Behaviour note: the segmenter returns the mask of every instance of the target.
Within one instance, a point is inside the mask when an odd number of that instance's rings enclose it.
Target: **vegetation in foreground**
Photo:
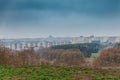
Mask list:
[[[93,63],[95,66],[100,66],[98,67],[102,66],[100,67],[107,66],[115,66],[113,67],[118,66],[120,66],[120,48],[118,48],[114,47],[116,48],[111,48],[102,50],[102,51],[99,56],[95,59]]]
[[[120,66],[119,68],[120,62],[120,49],[119,47],[115,47],[107,49],[105,49],[101,51],[99,56],[96,57],[98,58],[91,58],[87,56],[85,56],[85,52],[89,54],[89,50],[90,50],[90,55],[93,51],[94,53],[94,47],[91,53],[91,46],[88,50],[89,47],[87,46],[83,47],[82,45],[82,48],[75,48],[71,47],[66,49],[61,48],[61,47],[57,49],[58,48],[54,48],[38,50],[37,52],[31,49],[30,50],[16,51],[8,49],[4,47],[1,47],[0,50],[0,80],[120,80]],[[35,66],[28,66],[29,65],[37,65]],[[7,66],[2,66],[2,65],[6,65]],[[90,66],[92,67],[87,67]],[[69,47],[68,45],[67,47]],[[95,52],[94,54],[96,54]],[[25,66],[26,64],[27,66]],[[85,49],[82,49],[83,48]],[[85,51],[82,51],[83,50]],[[12,67],[13,66],[15,67]]]
[[[40,66],[30,66],[16,67],[0,66],[0,80],[120,80],[120,69],[94,69],[89,67],[85,67],[71,66],[54,66],[46,65],[42,65]]]

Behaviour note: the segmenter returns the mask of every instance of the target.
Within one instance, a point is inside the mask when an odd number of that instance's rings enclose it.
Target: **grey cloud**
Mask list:
[[[14,3],[10,9],[8,6],[8,9],[13,10],[49,10],[63,12],[71,12],[86,13],[98,14],[98,13],[102,14],[111,12],[115,12],[119,11],[120,0],[18,0],[14,1],[16,0],[10,0],[12,1],[8,0],[4,1],[5,0],[1,0],[0,4],[1,3],[3,5],[0,5],[1,9],[7,9],[7,7],[6,6],[11,4],[12,3]]]
[[[68,16],[73,14],[77,14],[79,17],[82,14],[88,15],[93,17],[96,16],[104,17],[107,16],[115,16],[120,13],[120,0],[0,0],[0,23],[1,21],[8,22],[16,22],[21,23],[19,22],[24,22],[28,21],[29,22],[34,21],[38,21],[42,20],[46,18],[47,19],[54,16],[58,18],[62,16]]]

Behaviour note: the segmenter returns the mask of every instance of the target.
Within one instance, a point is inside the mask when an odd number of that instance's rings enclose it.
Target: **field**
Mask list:
[[[88,67],[72,66],[56,66],[46,65],[43,65],[39,66],[28,66],[16,67],[4,66],[0,66],[0,80],[120,80],[120,69],[110,68],[100,69]]]

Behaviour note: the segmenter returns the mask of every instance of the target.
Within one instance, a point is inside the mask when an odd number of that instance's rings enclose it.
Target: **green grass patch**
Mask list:
[[[120,80],[120,74],[119,72],[120,70],[116,69],[116,71],[114,70],[110,70],[117,73],[116,74],[114,73],[113,75],[108,72],[111,72],[107,69],[101,70],[103,69],[99,70],[101,69],[95,69],[88,67],[72,66],[58,66],[43,65],[39,66],[26,66],[16,67],[4,66],[0,66],[0,80]],[[104,71],[105,73],[103,74],[102,72]]]

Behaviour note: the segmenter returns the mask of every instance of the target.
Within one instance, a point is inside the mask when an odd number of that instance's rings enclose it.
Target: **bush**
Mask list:
[[[66,50],[62,49],[48,49],[50,50],[46,50],[42,55],[42,59],[43,58],[46,60],[53,62],[54,65],[80,65],[84,63],[85,62],[83,53],[79,51],[81,50],[77,49],[70,49]]]
[[[120,64],[120,48],[109,48],[111,49],[106,49],[102,51],[98,58],[95,60],[93,64],[96,66],[119,66]]]
[[[19,66],[29,64],[29,65],[34,64],[39,64],[39,59],[38,59],[36,54],[31,50],[27,50],[17,51],[5,48],[4,46],[4,48],[0,47],[0,64],[3,65]]]

